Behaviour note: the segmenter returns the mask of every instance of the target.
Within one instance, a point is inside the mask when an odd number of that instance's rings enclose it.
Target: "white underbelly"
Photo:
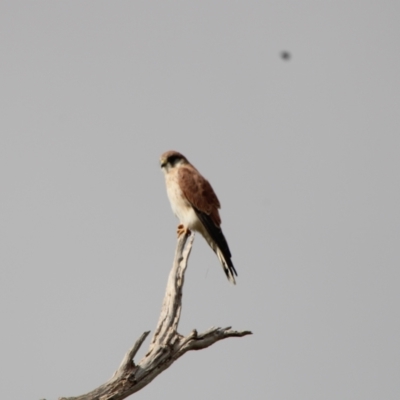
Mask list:
[[[190,204],[184,197],[182,192],[178,184],[171,179],[167,184],[167,192],[171,207],[174,213],[182,224],[186,227],[192,230],[201,230],[202,226],[193,208]]]

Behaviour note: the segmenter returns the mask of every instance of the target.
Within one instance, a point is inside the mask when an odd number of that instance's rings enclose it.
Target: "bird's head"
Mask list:
[[[173,168],[177,167],[181,165],[188,164],[188,161],[185,156],[184,156],[180,153],[176,151],[168,151],[164,153],[163,153],[160,158],[160,164],[162,169],[166,172],[167,172],[172,168]]]

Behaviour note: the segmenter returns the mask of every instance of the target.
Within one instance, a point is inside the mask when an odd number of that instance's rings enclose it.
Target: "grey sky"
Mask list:
[[[110,377],[131,345],[143,331],[155,328],[175,247],[176,222],[168,203],[157,157],[169,148],[181,151],[210,180],[221,201],[223,226],[239,276],[236,288],[227,282],[217,259],[201,237],[196,237],[185,285],[181,333],[218,326],[253,330],[254,336],[224,341],[200,352],[187,354],[146,388],[135,395],[135,399],[337,399],[398,399],[400,391],[399,256],[400,222],[400,126],[399,107],[400,85],[400,3],[393,1],[362,1],[0,1],[0,245],[0,311],[2,328],[0,346],[0,399],[51,399],[87,393]],[[281,60],[281,51],[291,52],[290,61]]]

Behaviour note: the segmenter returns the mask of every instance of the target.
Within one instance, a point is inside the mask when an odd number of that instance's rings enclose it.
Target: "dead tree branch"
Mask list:
[[[124,357],[119,367],[110,380],[89,393],[76,397],[62,398],[58,400],[122,400],[141,389],[148,384],[158,375],[166,369],[176,360],[188,351],[204,349],[220,340],[232,337],[241,337],[252,333],[248,331],[236,331],[229,328],[212,328],[200,334],[194,329],[186,338],[177,332],[182,306],[182,292],[184,281],[184,275],[194,239],[193,233],[188,236],[183,234],[178,240],[173,266],[170,273],[162,308],[158,323],[147,354],[136,364],[132,360],[150,332],[144,332]]]

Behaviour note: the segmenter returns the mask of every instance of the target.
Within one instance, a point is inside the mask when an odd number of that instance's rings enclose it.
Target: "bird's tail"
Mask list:
[[[235,275],[237,276],[237,273],[233,265],[231,258],[231,253],[227,242],[221,228],[215,224],[215,223],[207,213],[201,212],[195,208],[196,215],[197,215],[201,222],[203,227],[201,230],[201,232],[207,242],[216,254],[220,261],[226,275],[228,279],[231,283],[236,284]]]
[[[228,279],[231,283],[236,284],[235,278],[235,274],[237,277],[237,273],[232,262],[231,258],[225,258],[225,257],[221,250],[217,247],[216,250],[213,249],[217,255],[220,261],[226,275]]]
[[[219,260],[228,279],[232,284],[236,284],[235,275],[237,276],[237,273],[232,262],[230,253],[227,247],[228,251],[222,251],[213,239],[207,234],[204,236],[207,242],[212,249],[216,254]]]

